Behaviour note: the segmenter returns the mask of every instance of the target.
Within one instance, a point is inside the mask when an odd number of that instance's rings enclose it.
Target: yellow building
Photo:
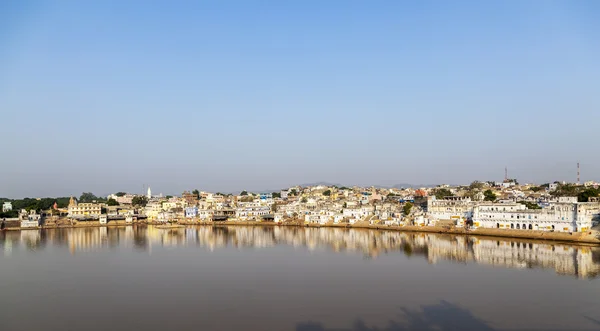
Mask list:
[[[96,203],[78,203],[72,196],[68,206],[68,217],[83,217],[90,216],[92,217],[101,215],[101,205]]]

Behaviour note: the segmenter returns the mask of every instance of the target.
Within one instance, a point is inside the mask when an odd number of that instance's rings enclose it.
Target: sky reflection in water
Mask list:
[[[191,327],[204,330],[452,330],[467,329],[490,330],[526,329],[551,330],[593,330],[598,328],[600,317],[600,248],[546,242],[352,229],[269,227],[191,227],[167,230],[150,227],[123,227],[44,230],[0,233],[0,299],[2,324],[9,330],[24,330],[40,328],[61,330],[66,324],[71,329],[138,329],[155,330]]]

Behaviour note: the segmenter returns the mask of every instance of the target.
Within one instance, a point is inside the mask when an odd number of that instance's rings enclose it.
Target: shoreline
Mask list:
[[[579,233],[550,232],[531,230],[525,230],[495,229],[481,228],[473,230],[467,230],[464,228],[455,228],[431,226],[393,226],[358,224],[360,225],[340,224],[300,224],[297,222],[281,223],[249,221],[236,221],[214,222],[180,222],[174,223],[167,228],[179,228],[190,225],[197,226],[213,226],[217,227],[238,226],[280,226],[284,227],[333,228],[360,229],[421,233],[433,233],[472,236],[495,237],[513,239],[528,239],[559,242],[594,245],[600,245],[600,237],[594,237],[593,232]],[[101,224],[95,220],[90,222],[70,224],[54,225],[47,225],[35,228],[27,228],[15,227],[5,228],[4,231],[26,231],[48,229],[91,228],[107,227],[111,228],[133,226],[164,225],[166,224],[155,222],[143,222],[127,223],[124,221],[113,221],[106,224]]]

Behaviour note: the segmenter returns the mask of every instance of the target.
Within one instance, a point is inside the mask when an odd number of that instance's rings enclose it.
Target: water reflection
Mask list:
[[[571,275],[581,278],[592,278],[600,275],[600,248],[549,242],[484,238],[448,235],[369,230],[365,229],[320,228],[267,227],[248,227],[204,226],[168,229],[160,229],[150,226],[132,226],[134,227],[58,229],[13,232],[9,231],[0,233],[0,245],[5,256],[10,256],[14,250],[21,249],[33,252],[50,247],[66,247],[72,254],[76,254],[106,248],[130,248],[140,251],[151,252],[153,247],[198,246],[213,250],[225,247],[249,247],[258,248],[279,245],[291,245],[295,247],[305,247],[310,250],[327,249],[337,252],[358,252],[369,258],[375,258],[380,255],[395,252],[401,252],[408,256],[418,256],[426,258],[431,264],[441,261],[451,261],[459,263],[476,263],[513,268],[535,268],[554,269],[558,274]]]
[[[468,310],[445,301],[443,301],[438,304],[424,306],[419,310],[413,310],[402,307],[398,320],[390,321],[386,327],[382,328],[370,327],[361,319],[357,319],[351,329],[335,329],[337,331],[438,331],[470,330],[489,331],[495,330],[484,321],[476,317]],[[296,331],[334,331],[334,329],[329,329],[324,327],[322,323],[314,322],[303,322],[296,325]]]

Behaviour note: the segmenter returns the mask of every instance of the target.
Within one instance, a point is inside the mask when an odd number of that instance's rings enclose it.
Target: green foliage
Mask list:
[[[293,189],[289,191],[288,194],[288,195],[293,196],[297,196],[298,194],[297,190],[295,189]]]
[[[200,193],[198,189],[194,189],[192,192],[192,194],[193,194],[198,198],[200,198]]]
[[[132,205],[135,206],[139,206],[144,207],[147,205],[148,201],[147,197],[142,195],[138,195],[138,196],[133,197],[132,201]]]
[[[558,184],[558,185],[557,189],[549,193],[553,196],[558,197],[569,197],[578,196],[578,195],[583,188],[583,187],[568,183],[564,184]]]
[[[325,196],[330,196],[331,194],[331,190],[327,189],[329,190],[324,191],[322,194]]]
[[[534,187],[530,187],[529,189],[534,192],[538,192],[544,190],[545,190],[545,188],[541,186],[532,186]]]
[[[89,192],[83,192],[78,200],[78,202],[83,203],[89,203],[97,201],[102,201],[103,199],[96,196],[93,193]]]
[[[271,206],[271,209],[273,213],[277,212],[278,208],[278,204],[277,203],[273,203]]]
[[[543,209],[537,204],[532,202],[526,201],[519,201],[517,202],[524,205],[529,209]]]
[[[118,206],[119,204],[116,200],[111,198],[111,199],[108,200],[107,203],[108,206]]]
[[[253,197],[246,195],[247,196],[242,196],[240,199],[241,202],[251,202],[255,199]]]
[[[279,192],[272,192],[272,197],[275,198],[281,198],[281,193]]]
[[[169,199],[173,198],[173,196],[172,195],[168,195],[164,198]]]
[[[485,184],[483,182],[475,181],[471,183],[468,188],[470,190],[480,190],[484,188]]]
[[[338,189],[340,190],[352,190],[350,188],[343,186]]]
[[[124,192],[117,192],[115,195],[118,197],[122,197],[126,195],[126,193]]]
[[[438,188],[434,190],[434,196],[438,199],[443,199],[446,197],[453,196],[452,192],[449,189],[445,188]]]
[[[0,212],[0,219],[7,218],[14,218],[18,217],[18,211],[13,209],[13,210],[6,212]]]
[[[12,211],[8,214],[18,213],[22,208],[28,211],[33,210],[39,211],[51,209],[56,201],[58,208],[67,208],[70,198],[68,197],[60,197],[58,198],[47,198],[35,199],[31,198],[17,199],[12,200],[10,199],[2,199],[1,203],[2,202],[8,201],[12,203]]]
[[[579,202],[588,202],[590,197],[596,197],[600,196],[600,189],[591,188],[587,188],[580,191],[577,196]]]
[[[413,204],[410,202],[406,202],[403,207],[403,211],[404,215],[410,215],[410,213],[413,207]]]
[[[301,198],[301,202],[304,203],[306,203],[308,201],[306,197],[302,197],[304,198]]]
[[[241,192],[240,195],[241,196],[247,196],[248,194],[249,193],[245,190]]]
[[[488,189],[489,190],[484,191],[484,201],[496,201],[497,197],[492,190]]]

